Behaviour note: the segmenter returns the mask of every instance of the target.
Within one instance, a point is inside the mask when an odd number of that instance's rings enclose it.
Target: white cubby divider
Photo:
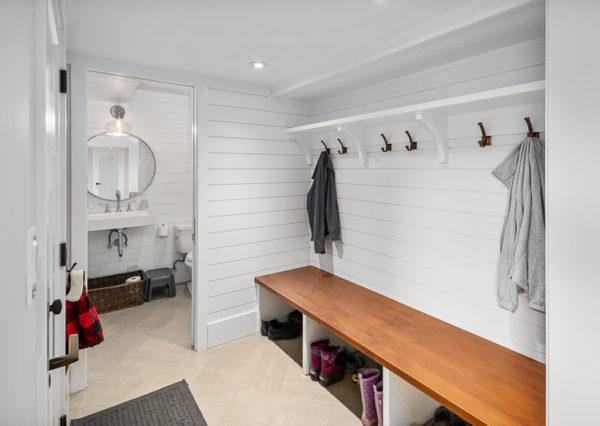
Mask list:
[[[426,423],[432,416],[435,410],[440,404],[392,372],[384,366],[383,371],[383,392],[384,397],[383,408],[384,426],[406,426],[416,424],[420,425]]]

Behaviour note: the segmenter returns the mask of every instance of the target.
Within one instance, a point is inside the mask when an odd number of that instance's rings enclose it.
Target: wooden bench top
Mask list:
[[[495,425],[545,425],[545,365],[485,339],[348,281],[312,266],[308,266],[255,278],[256,283],[273,293],[423,392],[474,424]]]

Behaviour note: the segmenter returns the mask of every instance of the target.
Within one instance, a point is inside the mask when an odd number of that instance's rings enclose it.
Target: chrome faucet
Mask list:
[[[121,212],[120,203],[121,197],[121,193],[117,188],[116,193],[117,204],[116,213]]]

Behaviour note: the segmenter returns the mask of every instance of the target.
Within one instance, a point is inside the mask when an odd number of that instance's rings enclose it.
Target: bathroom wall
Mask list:
[[[208,86],[208,120],[207,129],[209,190],[208,195],[208,343],[209,347],[255,332],[257,328],[257,309],[254,277],[264,274],[306,265],[310,262],[309,239],[305,199],[309,186],[309,169],[306,158],[296,144],[284,139],[283,130],[287,127],[305,123],[309,121],[308,104],[270,98],[266,89],[212,80]]]
[[[329,249],[328,255],[315,255],[311,247],[311,262],[315,265],[429,314],[540,361],[545,361],[545,315],[528,308],[526,298],[520,297],[518,311],[514,314],[497,307],[495,285],[500,239],[507,199],[507,189],[490,173],[522,139],[526,130],[524,116],[530,116],[537,131],[544,131],[544,102],[448,116],[449,160],[447,164],[440,164],[430,133],[414,122],[366,128],[365,139],[370,160],[367,168],[362,167],[352,146],[346,156],[332,155],[336,175],[343,244]],[[540,41],[490,53],[415,75],[316,102],[313,106],[316,121],[336,117],[532,81],[544,79],[544,43]],[[477,124],[483,122],[489,135],[493,135],[493,146],[480,148],[477,142],[482,136]],[[418,151],[407,152],[403,146],[409,142],[403,130],[409,130],[418,142]],[[381,153],[382,131],[394,147],[392,152]],[[315,154],[321,150],[318,137],[312,142]],[[327,140],[336,141],[332,134]]]
[[[155,87],[145,87],[142,82],[125,103],[106,100],[92,94],[88,98],[88,137],[104,132],[104,123],[112,118],[109,112],[110,107],[116,103],[125,107],[127,120],[131,122],[134,134],[142,139],[150,146],[156,157],[156,175],[149,189],[134,201],[133,210],[138,209],[141,199],[147,199],[150,211],[157,215],[157,223],[169,225],[169,237],[157,237],[156,226],[132,228],[125,231],[129,239],[129,244],[124,250],[123,257],[119,258],[115,248],[107,249],[108,231],[90,232],[88,238],[88,275],[93,277],[123,272],[135,266],[145,270],[160,267],[170,267],[175,259],[182,258],[182,254],[178,253],[175,246],[174,224],[193,222],[193,141],[192,137],[193,111],[192,89],[187,87],[166,85]],[[106,202],[88,194],[88,212],[104,212]],[[185,265],[178,263],[176,282],[190,281],[191,276]],[[121,209],[126,210],[128,201],[123,201]],[[110,202],[110,208],[114,211],[117,202]]]

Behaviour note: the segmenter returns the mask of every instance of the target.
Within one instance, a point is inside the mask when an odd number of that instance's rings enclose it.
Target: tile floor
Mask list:
[[[78,418],[142,395],[182,379],[186,380],[201,410],[210,426],[249,425],[361,425],[360,420],[330,393],[302,373],[300,367],[277,346],[258,333],[202,352],[194,352],[190,346],[190,316],[191,298],[183,285],[177,285],[177,297],[171,299],[158,296],[149,303],[124,310],[100,315],[106,341],[88,351],[88,388],[70,396],[70,418]]]

